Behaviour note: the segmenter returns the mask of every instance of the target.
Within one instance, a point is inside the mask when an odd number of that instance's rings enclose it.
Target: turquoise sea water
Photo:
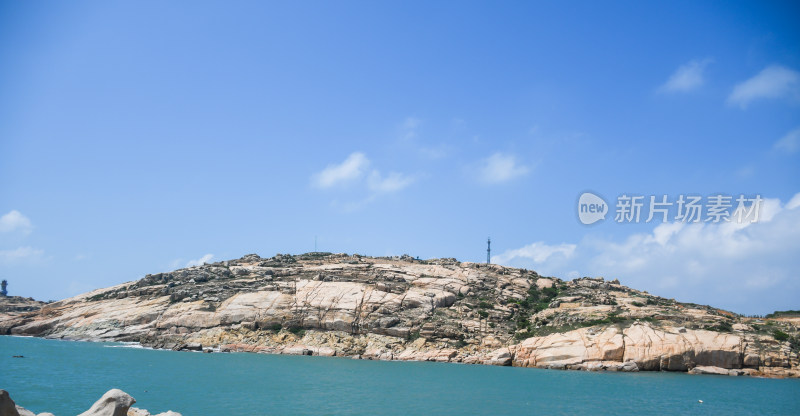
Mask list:
[[[696,376],[674,373],[600,373],[416,362],[384,362],[320,357],[286,356],[241,353],[211,354],[150,350],[123,346],[119,344],[76,342],[0,336],[0,388],[8,390],[16,403],[36,412],[50,411],[59,416],[75,415],[85,410],[109,388],[120,388],[136,398],[137,406],[155,413],[172,409],[186,416],[219,415],[413,415],[654,414],[764,415],[775,414],[800,414],[800,380],[782,380],[719,376]]]

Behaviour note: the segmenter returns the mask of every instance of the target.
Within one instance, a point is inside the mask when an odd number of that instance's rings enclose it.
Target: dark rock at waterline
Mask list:
[[[10,397],[9,393],[4,390],[0,390],[0,416],[18,416],[15,403]]]

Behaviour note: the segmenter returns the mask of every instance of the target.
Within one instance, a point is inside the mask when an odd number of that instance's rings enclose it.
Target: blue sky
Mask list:
[[[3,2],[0,6],[0,277],[10,280],[10,293],[54,300],[201,261],[313,251],[316,235],[319,251],[485,260],[485,237],[492,235],[494,261],[561,277],[603,276],[652,293],[753,314],[800,307],[800,196],[800,13],[796,2],[717,2],[308,2],[292,4],[260,2]],[[765,198],[760,222],[737,228],[723,224],[617,223],[612,217],[588,227],[577,220],[577,199],[585,191],[595,192],[612,205],[620,195],[755,195]]]

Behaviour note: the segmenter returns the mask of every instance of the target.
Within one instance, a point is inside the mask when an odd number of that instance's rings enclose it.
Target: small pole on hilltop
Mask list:
[[[491,244],[491,240],[489,237],[487,240],[487,259],[486,264],[491,264],[490,257],[491,250],[490,246]]]

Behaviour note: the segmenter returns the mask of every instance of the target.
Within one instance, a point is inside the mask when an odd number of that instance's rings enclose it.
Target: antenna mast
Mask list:
[[[491,264],[490,258],[491,248],[491,239],[489,238],[487,238],[487,259],[486,264]]]

